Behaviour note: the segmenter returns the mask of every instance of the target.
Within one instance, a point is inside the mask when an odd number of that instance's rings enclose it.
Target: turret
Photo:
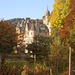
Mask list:
[[[20,27],[16,26],[16,31],[19,35],[20,31]]]
[[[36,19],[36,30],[37,34],[36,35],[40,34],[39,33],[39,21],[40,20]]]
[[[44,24],[48,25],[49,23],[49,19],[50,13],[47,7],[47,10],[45,14],[45,16],[43,16],[43,24]]]
[[[20,33],[20,24],[19,21],[16,27],[16,32],[19,33]]]
[[[29,23],[30,22],[30,18],[26,18],[26,22]]]
[[[26,23],[25,31],[28,31],[28,23]]]

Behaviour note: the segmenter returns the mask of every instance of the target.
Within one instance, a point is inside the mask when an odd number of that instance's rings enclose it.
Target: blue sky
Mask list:
[[[54,10],[53,9],[54,0],[0,0],[0,19],[5,19],[6,20],[16,18],[24,18],[29,17],[34,19],[35,18],[41,19],[42,17],[42,15],[43,17],[47,9],[47,5],[50,12]]]

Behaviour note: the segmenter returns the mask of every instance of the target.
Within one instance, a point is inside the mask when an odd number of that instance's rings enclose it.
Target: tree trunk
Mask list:
[[[34,75],[36,75],[36,68],[35,70],[36,64],[36,55],[34,53]]]
[[[52,73],[52,69],[50,67],[50,75],[54,75]]]
[[[71,46],[69,49],[69,75],[71,75]]]
[[[5,62],[6,55],[2,54],[1,55],[1,66],[3,66]]]
[[[59,75],[58,63],[56,67],[57,67],[57,75]]]
[[[1,60],[1,64],[4,64],[5,60],[3,57]]]

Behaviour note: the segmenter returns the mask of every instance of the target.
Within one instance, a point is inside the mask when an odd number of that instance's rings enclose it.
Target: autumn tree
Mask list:
[[[74,0],[55,0],[55,1],[54,9],[50,17],[50,21],[52,26],[52,36],[51,34],[52,39],[51,50],[50,58],[53,58],[49,61],[53,63],[53,61],[56,62],[54,64],[55,66],[57,64],[55,64],[57,62],[59,63],[57,65],[59,66],[58,69],[58,70],[62,69],[61,65],[62,67],[60,60],[61,61],[63,62],[64,61],[60,59],[60,58],[64,57],[64,55],[67,55],[68,53],[69,52],[66,53],[67,50],[68,52],[69,47],[70,45],[72,48],[72,62],[73,62],[75,58],[74,59],[75,55],[74,57],[75,53],[75,46],[74,42],[75,42],[74,38],[75,34],[74,33],[75,27],[74,23],[75,25],[75,4]],[[68,64],[68,57],[65,61],[67,61]],[[58,41],[57,40],[59,37],[60,41]],[[58,61],[55,61],[54,60],[54,59],[57,60],[58,58]],[[67,54],[64,54],[64,49],[65,51],[65,53]],[[55,43],[56,41],[59,43]],[[67,67],[65,64],[63,66],[66,66]],[[60,43],[61,41],[61,44],[58,44]],[[55,54],[54,56],[52,55]],[[62,54],[63,56],[61,57]]]
[[[64,21],[65,20],[67,15],[68,15],[69,11],[68,9],[69,5],[69,0],[55,0],[55,4],[52,6],[54,7],[53,11],[49,17],[52,28],[52,32],[51,32],[53,39],[55,36],[55,38],[59,36],[60,35],[59,30],[62,29],[60,28],[64,26],[63,20]]]
[[[74,38],[75,32],[74,34],[75,26],[75,6],[74,8],[75,4],[74,0],[70,0],[70,4],[69,9],[70,11],[67,17],[67,19],[65,19],[64,23],[64,27],[62,27],[60,33],[62,35],[60,35],[62,39],[63,39],[69,42],[72,47],[73,47],[74,42]]]
[[[69,5],[69,0],[55,0],[55,3],[53,7],[54,7],[54,9],[51,15],[50,19],[51,25],[52,27],[56,27],[60,28],[60,27],[64,26],[63,22],[67,15],[68,15],[69,11],[68,9]]]
[[[72,63],[74,63],[73,65],[75,65],[75,4],[75,0],[70,0],[70,5],[68,9],[70,10],[70,11],[65,21],[64,22],[64,27],[62,27],[60,32],[60,36],[62,40],[66,40],[65,41],[72,49]],[[74,66],[74,68],[75,68],[75,67]]]
[[[66,44],[63,42],[62,44],[60,38],[59,37],[57,38],[50,44],[50,50],[51,48],[50,52],[50,56],[49,54],[50,59],[49,57],[50,61],[49,64],[50,62],[50,67],[53,71],[53,74],[59,75],[61,71],[62,72],[63,72],[65,68],[68,64],[67,60],[68,62],[68,48]]]
[[[61,27],[65,26],[64,25],[64,21],[67,17],[67,15],[68,15],[70,10],[68,9],[69,5],[69,1],[71,0],[55,0],[55,3],[53,7],[54,7],[54,9],[49,18],[51,23],[52,29],[52,33],[51,31],[52,35],[51,33],[52,43],[50,45],[51,52],[50,53],[50,65],[53,70],[53,71],[57,71],[54,73],[58,73],[56,74],[59,75],[60,72],[64,71],[65,68],[68,62],[68,48],[67,43],[66,45],[64,40],[63,42],[60,38],[60,33]]]
[[[15,26],[12,24],[10,24],[4,21],[0,21],[0,53],[2,62],[1,63],[3,64],[6,57],[6,55],[10,54],[13,50],[13,48],[17,43],[17,38],[18,34],[16,32]]]

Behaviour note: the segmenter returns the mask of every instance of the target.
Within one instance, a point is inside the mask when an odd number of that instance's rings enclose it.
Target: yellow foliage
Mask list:
[[[54,27],[58,27],[59,28],[64,26],[63,23],[64,18],[65,19],[69,12],[68,8],[69,6],[69,0],[55,0],[55,4],[53,5],[54,9],[54,10],[51,15],[50,18],[51,26]]]

